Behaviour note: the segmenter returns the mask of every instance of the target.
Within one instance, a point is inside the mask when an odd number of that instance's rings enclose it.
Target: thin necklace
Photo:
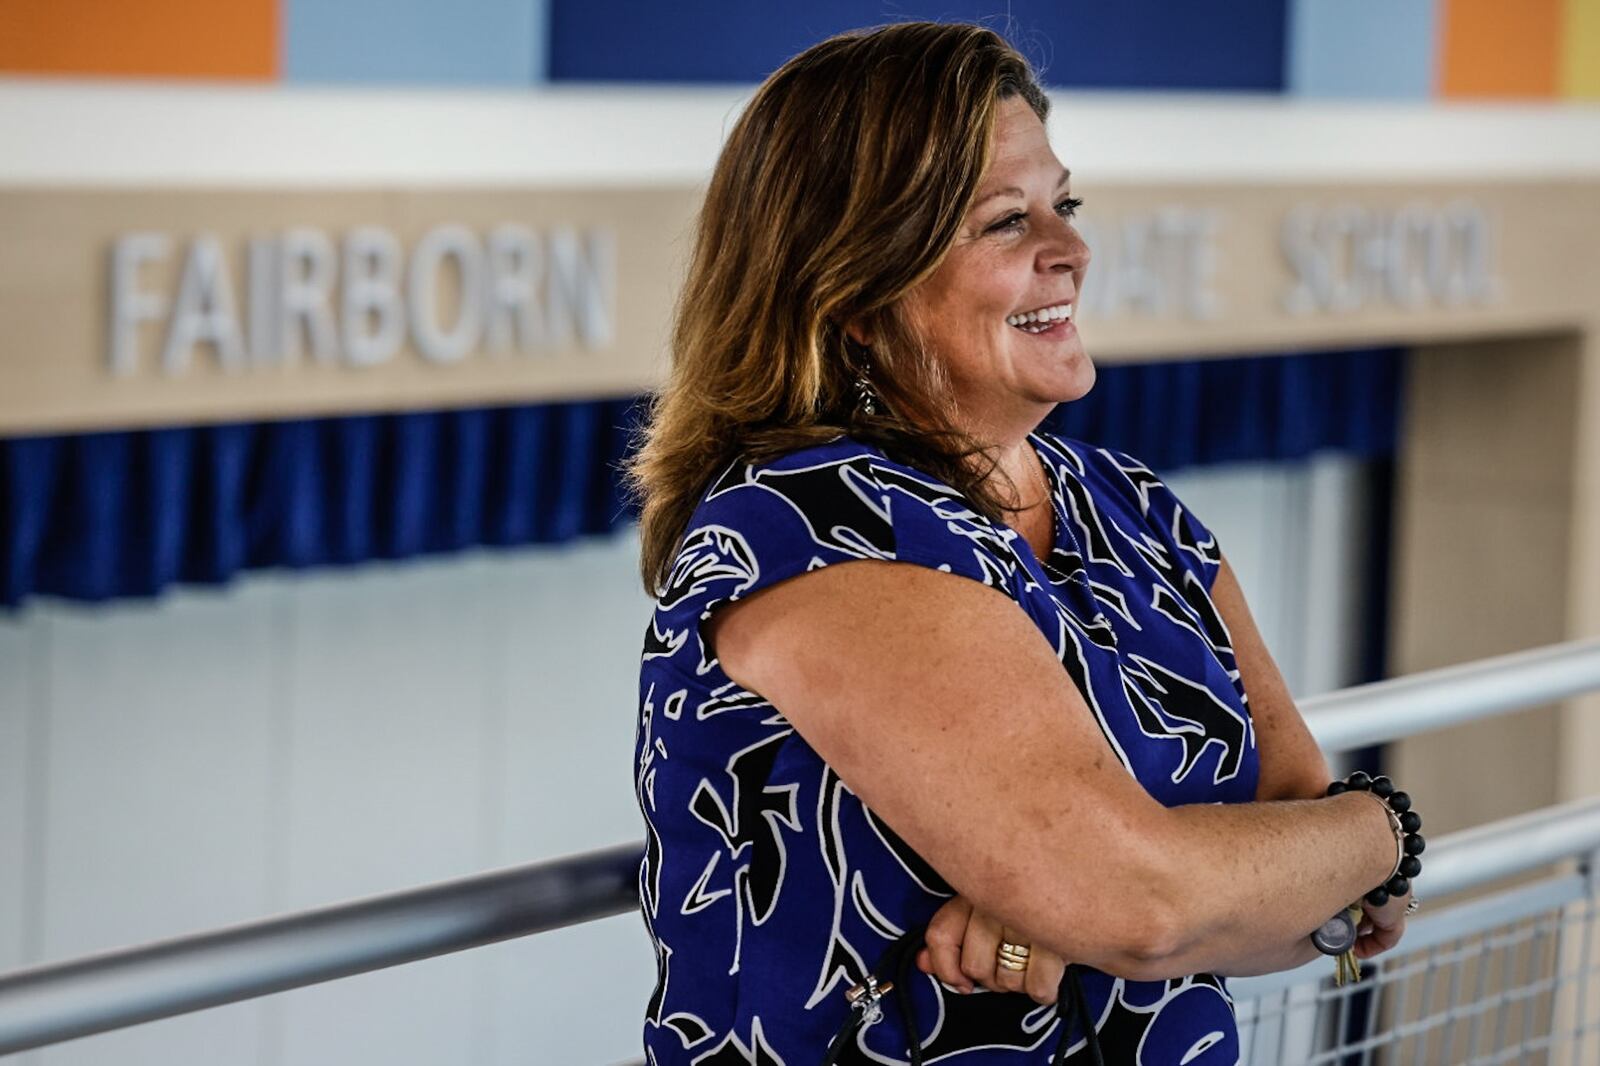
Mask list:
[[[1048,504],[1052,501],[1053,493],[1049,478],[1045,468],[1043,457],[1034,452],[1034,456],[1037,463],[1037,473],[1039,485],[1042,494],[1039,503]]]
[[[1036,462],[1034,466],[1035,474],[1030,480],[1036,483],[1041,494],[1039,498],[1033,503],[1023,504],[1020,491],[1018,495],[1019,506],[1007,509],[1013,514],[1021,514],[1040,504],[1047,504],[1051,502],[1053,494],[1049,479],[1044,467],[1044,462],[1041,456],[1034,452]]]

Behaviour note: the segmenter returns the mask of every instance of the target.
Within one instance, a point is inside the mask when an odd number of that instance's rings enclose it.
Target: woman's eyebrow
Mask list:
[[[997,197],[1008,195],[1024,198],[1025,194],[1021,188],[1016,186],[1008,186],[990,192],[974,202],[974,207]],[[1069,168],[1064,168],[1055,186],[1058,189],[1070,182],[1071,172]]]

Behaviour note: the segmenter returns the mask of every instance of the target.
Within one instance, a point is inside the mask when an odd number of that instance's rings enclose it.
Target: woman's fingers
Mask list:
[[[1005,986],[998,977],[997,954],[1001,936],[1001,925],[981,912],[974,911],[968,921],[961,953],[961,970],[969,980],[992,990],[1005,990]]]
[[[1056,1002],[1062,978],[1065,971],[1065,962],[1060,956],[1035,946],[1031,952],[1025,978],[1024,991],[1036,1002],[1043,1005],[1049,1005]]]
[[[1025,991],[1027,973],[1032,963],[1032,945],[1026,937],[1014,930],[995,925],[996,935],[991,964],[994,968],[994,982],[992,986],[1001,991],[1021,993]],[[1019,946],[1028,953],[1028,968],[1018,970],[1000,964],[998,955],[1001,943]]]
[[[1381,907],[1375,907],[1363,901],[1363,916],[1358,928],[1359,936],[1354,950],[1359,959],[1368,959],[1394,948],[1402,939],[1405,928],[1404,910],[1410,898],[1409,892],[1406,896],[1394,898]]]
[[[946,902],[929,921],[925,935],[926,948],[918,957],[919,966],[946,984],[966,992],[972,991],[972,983],[963,971],[964,943],[972,910],[971,904],[958,895]]]
[[[1364,960],[1390,950],[1399,944],[1403,936],[1406,921],[1402,917],[1396,925],[1385,927],[1374,924],[1370,929],[1358,937],[1354,950],[1357,957]]]
[[[1029,943],[1026,937],[979,912],[959,896],[947,901],[930,920],[925,935],[925,947],[917,954],[917,967],[948,985],[968,994],[978,985],[996,992],[1014,992],[1026,994],[1040,1004],[1054,1004],[1065,968],[1064,959]],[[1002,941],[1028,948],[1028,965],[1021,971],[999,965],[999,949]]]

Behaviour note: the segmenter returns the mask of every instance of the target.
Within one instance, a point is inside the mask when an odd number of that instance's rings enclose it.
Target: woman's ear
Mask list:
[[[849,340],[859,346],[871,348],[872,336],[870,332],[859,318],[852,318],[845,321],[843,325],[844,331]]]

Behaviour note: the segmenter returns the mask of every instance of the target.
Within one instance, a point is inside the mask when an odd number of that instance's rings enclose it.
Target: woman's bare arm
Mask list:
[[[840,564],[777,585],[719,611],[707,632],[729,677],[770,699],[853,790],[977,906],[1067,958],[1132,978],[1170,977],[1201,971],[1236,972],[1299,938],[1382,879],[1393,863],[1393,842],[1384,813],[1367,797],[1348,795],[1324,800],[1164,808],[1121,766],[1049,644],[1013,601],[973,581],[911,565],[864,561]]]
[[[1257,800],[1316,798],[1323,795],[1331,772],[1257,628],[1235,575],[1224,558],[1211,594],[1228,628],[1256,731],[1260,767]],[[1363,959],[1371,958],[1398,945],[1405,931],[1404,909],[1410,893],[1378,909],[1366,904],[1367,915],[1356,953]],[[1274,972],[1292,967],[1315,956],[1303,938],[1269,949],[1256,959],[1244,960],[1234,974]]]
[[[1228,628],[1254,724],[1260,761],[1260,776],[1255,799],[1262,801],[1318,798],[1323,796],[1331,773],[1254,621],[1234,571],[1225,559],[1210,592]],[[1235,958],[1229,977],[1291,969],[1318,956],[1308,937],[1296,935],[1279,944],[1263,944],[1256,956]],[[927,970],[932,971],[936,962],[944,963],[939,977],[958,985],[969,968],[981,969],[984,979],[999,973],[992,958],[969,950],[959,937],[952,943],[934,944],[936,930],[930,926]],[[969,921],[982,921],[982,911],[974,911],[960,896],[951,903],[957,913],[964,904]],[[941,922],[937,935],[948,940],[952,919]],[[1036,947],[1035,961],[1056,959],[1047,950]],[[986,979],[985,987],[1001,987]],[[1027,977],[1034,977],[1031,965]]]

